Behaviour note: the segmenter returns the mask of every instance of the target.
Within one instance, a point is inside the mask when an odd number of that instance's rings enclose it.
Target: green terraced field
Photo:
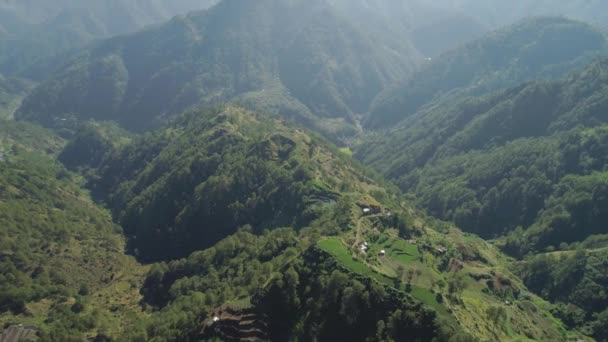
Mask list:
[[[333,255],[336,259],[339,262],[354,272],[366,276],[373,278],[383,283],[393,287],[394,283],[390,278],[375,272],[365,264],[353,258],[353,257],[347,247],[341,242],[339,238],[328,238],[318,242],[319,247]]]

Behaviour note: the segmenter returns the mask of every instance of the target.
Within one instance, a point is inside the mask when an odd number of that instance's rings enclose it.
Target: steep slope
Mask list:
[[[366,162],[376,166],[391,178],[397,179],[403,189],[420,193],[421,199],[438,217],[456,219],[456,211],[453,205],[470,210],[469,215],[476,216],[480,211],[470,206],[479,201],[510,172],[514,177],[518,165],[536,165],[549,183],[557,183],[566,174],[602,171],[604,162],[593,140],[601,144],[607,119],[605,115],[608,61],[600,60],[560,81],[548,82],[532,82],[493,95],[450,102],[421,112],[403,122],[402,126],[384,135],[373,135],[358,148],[356,155]],[[489,236],[516,228],[519,224],[530,225],[542,205],[543,200],[524,213],[518,210],[515,215],[506,214],[507,226],[488,211],[487,220],[468,220],[461,216],[457,222],[464,227]],[[452,198],[454,202],[439,200],[442,194],[456,189],[440,182],[454,183],[455,177],[460,180],[459,187],[481,191],[470,198],[472,204],[462,200],[464,193]],[[525,173],[516,177],[525,177],[535,172],[533,168],[527,168]],[[589,155],[590,160],[582,160],[581,153]],[[527,201],[513,201],[522,207]],[[592,130],[575,131],[586,126]],[[543,191],[535,195],[544,198]]]
[[[129,237],[130,248],[143,260],[165,260],[152,266],[141,290],[144,302],[155,309],[120,338],[127,340],[195,340],[232,337],[239,338],[261,336],[266,340],[335,340],[341,336],[350,340],[383,339],[426,341],[434,337],[445,340],[461,338],[563,340],[573,336],[547,311],[552,307],[528,292],[522,282],[507,270],[508,260],[495,248],[480,239],[465,235],[448,224],[434,221],[415,211],[395,193],[382,187],[345,155],[320,138],[287,126],[272,117],[229,106],[190,112],[162,130],[125,140],[123,144],[108,145],[108,127],[92,125],[67,146],[60,157],[88,174],[90,190],[107,204]],[[94,162],[77,146],[91,146],[93,152],[105,146],[106,152]],[[87,156],[81,164],[73,156]]]
[[[287,1],[269,0],[257,1],[227,0],[210,10],[175,19],[167,24],[133,35],[106,41],[87,51],[48,81],[39,86],[25,101],[18,114],[19,118],[34,120],[52,126],[57,118],[72,115],[80,119],[116,120],[129,129],[141,131],[155,127],[192,105],[232,101],[271,112],[279,112],[335,138],[355,131],[355,115],[366,111],[373,97],[381,89],[413,68],[418,58],[417,52],[405,42],[394,40],[392,46],[375,43],[386,41],[357,29],[357,24],[349,21],[323,0],[308,1],[298,0]]]
[[[606,108],[608,101],[608,61],[602,59],[560,81],[532,82],[488,96],[447,102],[424,110],[405,120],[398,128],[365,140],[355,154],[397,181],[402,189],[416,195],[418,203],[436,217],[455,221],[459,227],[487,238],[498,238],[497,243],[504,251],[518,257],[557,249],[571,251],[588,238],[595,239],[608,234],[606,196],[607,183],[605,150],[608,139]],[[573,304],[560,315],[581,315],[573,325],[583,325],[601,340],[607,337],[598,327],[601,319],[594,316],[607,308],[603,305],[592,305],[586,294],[605,290],[608,285],[600,277],[596,278],[594,271],[604,266],[596,262],[586,270],[583,260],[579,266],[565,270],[558,268],[547,270],[556,281],[550,285],[529,274],[541,272],[537,267],[523,273],[528,284],[548,299]],[[533,260],[532,265],[540,265]]]
[[[159,23],[179,14],[184,14],[189,11],[203,9],[215,4],[214,0],[195,1],[189,0],[168,1],[164,0],[136,1],[115,0],[88,2],[70,0],[53,2],[37,0],[38,1],[3,1],[0,5],[0,15],[2,19],[0,39],[0,72],[13,76],[17,75],[37,79],[43,78],[58,64],[63,64],[58,57],[64,53],[81,47],[93,40],[133,32],[151,24]]]
[[[399,84],[384,91],[375,100],[366,121],[369,127],[387,127],[407,117],[426,105],[431,106],[446,99],[467,95],[478,95],[516,85],[527,80],[559,78],[571,71],[586,64],[596,56],[606,52],[607,45],[606,38],[601,32],[586,24],[561,18],[531,18],[490,34],[483,38],[446,53],[435,59],[413,75],[405,79]]]
[[[336,156],[331,148],[318,138],[312,138],[302,131],[294,131],[277,122],[237,108],[229,107],[204,112],[196,111],[181,119],[169,128],[136,139],[107,153],[99,165],[96,177],[91,180],[90,186],[95,195],[106,201],[127,234],[132,236],[131,245],[143,260],[154,260],[187,256],[191,252],[212,246],[221,239],[235,232],[239,226],[252,225],[255,232],[284,226],[291,226],[298,229],[310,226],[314,221],[331,214],[333,208],[340,205],[341,194],[368,195],[372,192],[387,196],[381,188],[367,180],[365,175]],[[74,146],[97,146],[83,141],[95,141],[84,136],[77,137]],[[69,149],[61,155],[61,160],[73,160]],[[90,155],[81,151],[77,155]],[[337,225],[331,229],[342,229]]]
[[[115,334],[133,322],[133,315],[139,312],[137,286],[145,269],[123,254],[124,240],[120,234],[120,228],[114,225],[109,214],[96,206],[78,186],[80,179],[53,161],[50,157],[63,147],[64,142],[46,130],[26,124],[1,121],[0,126],[0,270],[0,326],[9,323],[34,324],[43,340],[81,340],[88,336],[95,336],[100,330]]]
[[[600,341],[605,340],[608,335],[606,329],[608,310],[606,303],[608,299],[605,290],[608,286],[607,271],[608,246],[606,242],[606,236],[591,238],[579,245],[563,251],[545,253],[534,256],[518,264],[518,273],[521,274],[527,286],[551,300],[560,303],[554,310],[555,315],[559,317],[569,326],[578,328]]]

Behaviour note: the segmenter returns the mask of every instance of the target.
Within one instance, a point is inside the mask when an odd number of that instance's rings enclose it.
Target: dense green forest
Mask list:
[[[547,17],[526,19],[507,28],[499,30],[444,54],[433,60],[418,71],[397,84],[380,93],[374,101],[366,121],[370,127],[387,127],[406,118],[425,106],[432,108],[437,102],[460,99],[464,96],[485,94],[530,80],[559,78],[588,63],[595,57],[606,52],[608,47],[605,35],[595,28],[587,24],[562,18]]]
[[[0,121],[0,251],[0,324],[17,322],[34,324],[39,327],[42,340],[55,341],[76,341],[101,331],[111,332],[126,322],[125,317],[137,311],[137,286],[144,271],[133,259],[123,254],[124,242],[120,228],[112,222],[109,213],[97,207],[80,187],[80,179],[51,159],[59,151],[65,142],[46,130],[28,124]],[[129,304],[116,291],[121,286],[130,286],[134,285],[135,295]],[[134,290],[124,290],[124,295]]]
[[[606,275],[608,271],[607,237],[603,236],[593,236],[581,244],[576,245],[576,250],[568,250],[546,253],[533,256],[518,265],[518,271],[530,289],[559,304],[553,311],[556,316],[561,318],[568,326],[580,329],[588,335],[593,336],[600,341],[606,340],[608,312],[606,288],[608,287],[608,279]]]
[[[357,23],[342,15],[324,0],[304,1],[282,1],[274,0],[256,1],[226,0],[209,10],[174,19],[167,23],[132,35],[105,41],[83,52],[48,80],[34,90],[17,113],[20,119],[34,120],[48,126],[56,126],[65,118],[113,120],[132,130],[140,131],[156,127],[191,106],[199,104],[213,104],[231,101],[267,112],[276,112],[334,138],[356,133],[355,115],[365,113],[376,92],[412,70],[420,59],[417,52],[407,41],[388,34],[381,35],[359,29]]]
[[[606,92],[603,85],[608,76],[608,61],[600,60],[560,81],[530,83],[485,97],[472,98],[438,107],[415,116],[387,135],[372,135],[369,140],[362,144],[356,154],[367,162],[375,165],[387,175],[397,180],[402,189],[416,193],[421,204],[437,217],[453,220],[461,227],[487,237],[497,236],[513,230],[519,226],[527,227],[536,221],[538,213],[552,203],[544,201],[552,194],[559,197],[567,196],[567,185],[559,186],[561,182],[577,183],[576,179],[564,177],[568,175],[590,176],[594,172],[604,172],[606,163],[603,151],[606,138],[605,115]],[[550,241],[534,248],[543,250],[547,245],[555,245],[555,241]],[[568,242],[564,232],[553,232]],[[577,236],[579,240],[584,239],[587,234]],[[526,244],[533,244],[534,240],[528,240]]]
[[[43,341],[78,341],[86,337],[135,341],[204,340],[251,334],[275,341],[290,338],[333,340],[341,334],[355,340],[437,340],[454,341],[494,338],[577,339],[578,333],[566,331],[549,310],[553,307],[529,292],[518,278],[508,271],[508,260],[487,243],[415,211],[389,187],[387,191],[370,173],[328,142],[302,129],[289,127],[270,115],[253,113],[232,105],[188,112],[162,130],[139,135],[130,134],[110,123],[86,122],[68,142],[41,128],[25,123],[4,121],[4,147],[2,175],[6,185],[0,203],[11,207],[1,219],[6,230],[3,265],[7,268],[1,322],[35,324]],[[129,241],[125,247],[120,227],[78,187],[85,183],[94,197],[110,209]],[[145,268],[122,253],[124,247],[141,260],[164,260]],[[370,242],[370,253],[361,253],[357,246],[364,239]],[[53,162],[54,155],[84,179]],[[365,216],[361,207],[373,208],[377,214]],[[435,251],[438,245],[448,246],[445,253]],[[419,246],[405,239],[418,239]],[[212,317],[221,317],[214,325]],[[389,254],[379,254],[384,247]]]
[[[219,240],[235,232],[237,227],[250,223],[258,233],[268,228],[288,226],[299,228],[309,226],[322,217],[334,218],[333,207],[340,207],[341,194],[368,194],[373,192],[375,196],[390,197],[381,188],[369,181],[367,177],[332,147],[321,139],[287,128],[278,121],[233,107],[223,107],[205,111],[197,110],[181,118],[164,130],[149,133],[120,145],[103,142],[119,140],[101,132],[103,126],[82,131],[59,157],[74,169],[80,167],[76,161],[81,160],[84,168],[92,166],[98,169],[92,172],[89,186],[95,196],[106,202],[127,233],[132,236],[132,248],[142,259],[149,260],[183,257],[196,250],[209,247]],[[348,228],[322,220],[320,229],[338,231]]]
[[[448,341],[608,341],[608,98],[608,70],[605,5],[598,1],[553,2],[444,0],[176,0],[82,2],[74,0],[6,0],[0,6],[0,341],[17,332],[32,334],[40,341]]]
[[[448,102],[421,112],[404,121],[400,127],[383,136],[377,135],[362,143],[357,155],[397,181],[403,190],[415,194],[419,205],[436,217],[454,221],[459,227],[487,238],[499,238],[497,242],[505,252],[517,257],[558,249],[570,250],[592,235],[607,234],[606,187],[607,183],[605,154],[608,135],[605,112],[608,61],[601,59],[560,81],[532,82],[488,96]],[[600,280],[592,282],[582,275],[579,282],[571,277],[562,277],[557,268],[552,282],[528,284],[550,299],[574,304],[584,315],[586,324],[592,320],[593,313],[606,307],[591,306],[573,299],[580,295],[575,291],[594,291],[595,286],[605,289],[608,284]]]
[[[434,336],[442,340],[494,336],[531,336],[537,338],[574,338],[549,313],[550,306],[525,290],[523,284],[507,270],[507,264],[498,251],[477,238],[466,237],[446,223],[437,222],[411,209],[390,186],[386,189],[370,173],[322,138],[285,124],[272,116],[252,112],[233,106],[222,106],[212,109],[190,111],[163,129],[134,137],[110,124],[87,123],[58,156],[65,164],[87,176],[90,192],[110,209],[128,237],[128,249],[142,261],[161,261],[151,266],[141,289],[145,305],[153,314],[124,333],[125,339],[143,341],[153,339],[170,340],[210,338],[234,333],[247,334],[248,328],[238,328],[239,321],[255,321],[256,331],[274,341],[291,338],[331,340],[350,330],[352,339],[398,340],[407,336],[423,341]],[[507,299],[521,302],[521,306],[501,309],[504,315],[513,317],[508,326],[488,320],[487,310],[496,310]],[[223,327],[222,323],[209,329],[209,320],[215,316],[238,326],[235,331]],[[360,254],[357,240],[368,239],[378,251]],[[449,246],[453,251],[436,257],[433,252],[437,245]],[[360,208],[367,206],[381,212],[366,219]],[[384,259],[374,256],[384,247],[394,256]],[[474,333],[467,332],[480,321],[487,322]],[[420,249],[404,239],[420,238]],[[542,329],[528,324],[533,316]]]

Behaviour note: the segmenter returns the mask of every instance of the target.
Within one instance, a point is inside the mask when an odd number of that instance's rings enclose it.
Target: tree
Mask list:
[[[410,286],[412,282],[416,273],[416,271],[414,267],[410,267],[407,272],[407,277],[408,283]]]
[[[465,277],[462,273],[456,271],[448,281],[448,291],[450,295],[458,297],[460,296],[467,286],[467,283]]]
[[[403,280],[405,273],[405,268],[403,265],[399,265],[397,268],[397,275],[396,284],[399,289],[402,286]]]
[[[443,291],[444,290],[446,286],[446,282],[442,279],[440,279],[436,281],[436,284],[440,291]]]
[[[593,335],[596,339],[600,341],[604,341],[608,340],[608,308],[601,313],[596,315],[596,320],[592,326]]]

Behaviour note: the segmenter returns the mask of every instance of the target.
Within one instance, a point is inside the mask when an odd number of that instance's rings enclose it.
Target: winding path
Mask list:
[[[383,216],[384,214],[380,213],[382,214],[369,215],[360,217],[357,222],[355,230],[355,242],[352,247],[352,248],[356,248],[361,242],[361,232],[362,228],[361,224],[364,219],[370,219]]]

